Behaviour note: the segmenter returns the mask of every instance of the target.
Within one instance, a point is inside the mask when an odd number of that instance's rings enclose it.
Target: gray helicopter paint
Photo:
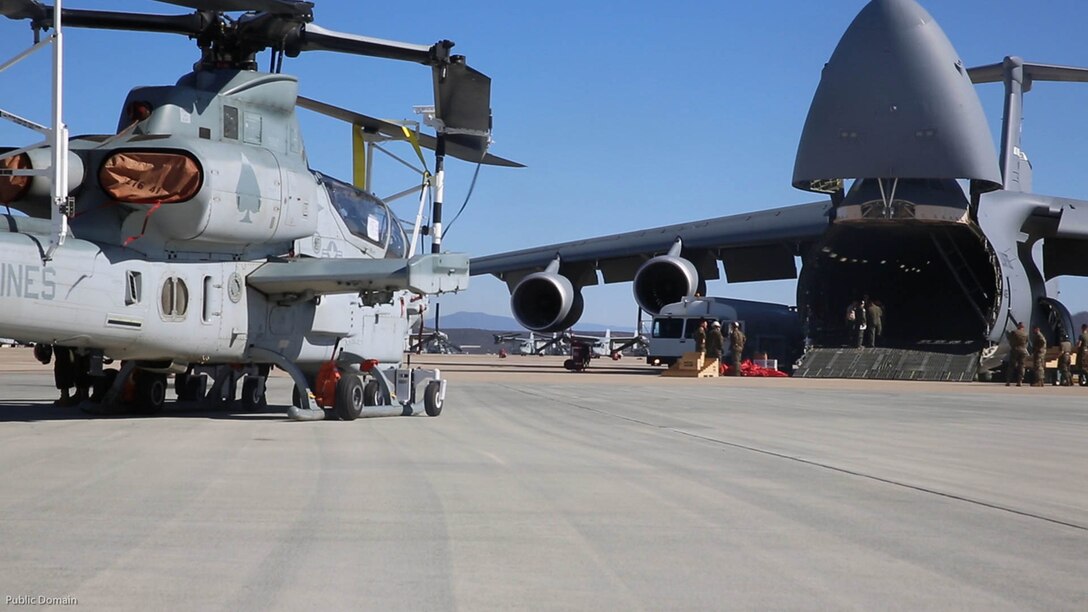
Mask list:
[[[42,265],[38,250],[44,236],[27,233],[1,232],[0,247],[5,253],[5,266],[30,270],[38,268],[53,287],[46,293],[43,281],[35,297],[25,279],[21,292],[0,294],[0,308],[5,314],[0,327],[27,341],[102,348],[117,358],[136,358],[165,353],[199,360],[204,355],[219,358],[243,355],[243,344],[224,348],[218,346],[218,315],[206,323],[201,320],[203,275],[217,275],[222,264],[156,264],[138,259],[118,257],[117,249],[104,249],[86,241],[71,239],[49,264]],[[183,279],[189,291],[186,317],[170,321],[159,308],[162,283],[168,278]],[[139,302],[126,303],[126,274],[139,273],[141,281]]]
[[[2,265],[6,290],[0,292],[0,307],[6,315],[0,323],[0,333],[28,341],[98,348],[118,359],[170,359],[183,363],[231,362],[244,360],[250,347],[271,349],[296,362],[303,362],[305,370],[316,371],[318,364],[334,357],[334,348],[343,349],[342,359],[375,359],[386,365],[399,364],[403,348],[401,342],[374,343],[374,338],[406,336],[409,324],[406,304],[413,294],[405,291],[391,292],[388,304],[364,305],[357,293],[327,296],[281,307],[252,289],[235,301],[223,297],[223,280],[236,272],[245,276],[260,264],[248,263],[161,263],[115,257],[118,253],[78,239],[69,240],[52,262],[43,266],[37,254],[42,237],[31,233],[0,232],[0,247],[7,255]],[[185,316],[172,319],[164,317],[160,301],[163,281],[173,278],[184,280],[189,294]],[[132,271],[141,274],[140,301],[127,305],[125,284],[117,280]]]
[[[300,391],[309,391],[319,365],[335,358],[338,367],[358,372],[364,361],[383,365],[366,373],[386,398],[400,404],[374,413],[412,414],[422,402],[430,415],[440,410],[447,385],[437,370],[398,368],[412,319],[421,317],[428,289],[457,290],[468,287],[466,256],[428,255],[406,260],[405,235],[379,200],[310,170],[295,113],[298,86],[294,77],[256,72],[256,52],[271,47],[274,58],[314,49],[417,62],[432,68],[437,119],[445,126],[452,149],[484,157],[490,141],[490,79],[450,52],[452,40],[422,46],[336,32],[313,24],[312,2],[265,0],[246,7],[243,2],[178,2],[201,10],[183,16],[66,9],[63,26],[182,34],[199,41],[201,58],[176,86],[134,89],[123,107],[116,134],[71,139],[73,212],[67,215],[71,231],[63,245],[47,220],[57,215],[51,196],[37,184],[11,207],[40,219],[9,221],[7,231],[0,231],[0,272],[12,290],[0,298],[0,329],[16,329],[19,338],[91,349],[92,370],[101,370],[101,356],[127,359],[102,403],[113,404],[128,376],[142,370],[138,391],[154,404],[165,374],[186,372],[215,379],[205,398],[229,399],[238,376],[246,376],[246,397],[253,402],[263,393],[265,370],[256,364],[275,364],[289,373]],[[182,202],[158,202],[106,195],[97,172],[110,155],[121,151],[175,152],[192,157],[203,170],[198,191]],[[33,0],[0,3],[0,15],[30,21],[35,34],[55,27],[60,32],[59,11]],[[347,377],[334,402],[341,416],[349,420],[358,407],[344,400],[344,388],[356,397],[358,378]],[[294,419],[324,419],[311,393],[303,393],[303,405],[287,410]],[[154,168],[125,167],[134,183],[157,180],[173,163]],[[333,258],[337,265],[289,265],[298,259]],[[34,169],[50,157],[46,147],[31,153]],[[239,18],[222,12],[232,7],[249,11]],[[49,244],[50,261],[43,263],[42,244]],[[259,269],[260,288],[247,281]],[[437,205],[432,223],[441,224]]]
[[[803,130],[795,164],[793,185],[808,190],[814,182],[847,178],[964,178],[985,181],[994,189],[1002,184],[997,158],[981,105],[965,68],[945,34],[929,14],[913,0],[875,0],[866,5],[846,31],[824,70]]]
[[[238,253],[240,244],[272,255],[282,253],[286,242],[312,235],[316,228],[311,205],[319,188],[300,151],[292,151],[290,134],[297,132],[297,117],[278,100],[297,98],[297,81],[291,76],[238,72],[229,78],[200,75],[183,78],[181,83],[206,81],[203,87],[222,86],[223,93],[213,96],[206,105],[187,108],[188,123],[180,123],[179,99],[205,90],[185,88],[142,88],[129,95],[129,102],[148,100],[158,104],[150,118],[129,137],[120,139],[114,146],[139,148],[147,135],[165,136],[146,143],[157,149],[175,148],[194,154],[204,171],[205,181],[196,197],[180,206],[167,204],[148,217],[145,245],[149,251],[181,247],[170,242],[184,242],[186,251],[195,243],[208,250],[223,250]],[[242,108],[245,113],[267,115],[269,120],[262,122],[260,146],[238,148],[238,139],[229,138],[217,130],[207,140],[198,137],[200,127],[221,125],[220,112],[227,108]],[[129,215],[124,231],[143,230],[145,215]]]
[[[196,196],[187,202],[165,204],[152,211],[152,206],[128,205],[123,227],[118,228],[108,220],[119,216],[108,197],[93,185],[86,186],[78,204],[81,220],[73,222],[85,238],[115,244],[137,236],[130,246],[148,255],[169,251],[179,258],[255,258],[287,253],[293,241],[312,236],[316,230],[316,200],[327,197],[297,151],[274,154],[263,147],[249,147],[169,133],[169,122],[161,116],[176,117],[177,107],[169,105],[156,109],[146,123],[133,132],[109,138],[105,151],[102,142],[73,140],[73,155],[88,157],[87,167],[98,168],[107,154],[119,150],[143,151],[168,150],[187,152],[197,159],[204,172],[204,183]],[[44,194],[35,192],[19,207],[30,215],[47,216],[49,207]],[[294,79],[276,79],[270,83],[294,96]],[[259,76],[239,72],[232,81],[265,82]],[[338,235],[331,220],[324,229],[329,235]],[[199,123],[203,117],[194,113],[189,124]],[[210,103],[204,110],[212,113],[218,106]],[[136,100],[146,100],[148,96],[131,96]]]
[[[134,102],[149,101],[155,110],[151,118],[143,122],[138,132],[150,134],[168,134],[189,138],[232,143],[246,143],[260,146],[274,152],[288,154],[305,161],[298,137],[299,129],[293,106],[283,102],[297,96],[298,86],[297,79],[290,75],[261,73],[246,71],[201,71],[184,75],[175,86],[140,87],[132,90],[126,100],[124,109]],[[131,120],[124,115],[119,119],[118,133],[128,127]],[[228,115],[235,118],[232,129],[228,129]],[[260,133],[247,133],[247,124]],[[206,139],[201,137],[202,128],[207,133]]]
[[[309,258],[265,263],[246,279],[249,285],[270,295],[285,294],[303,294],[308,291],[325,294],[367,291],[391,291],[406,288],[421,294],[455,291],[466,288],[461,279],[467,272],[469,265],[467,255],[447,253],[433,256],[416,256],[409,260],[395,259],[374,260]],[[362,267],[365,261],[367,274],[353,273]]]
[[[2,263],[0,267],[0,297],[6,297],[20,299],[52,301],[56,296],[56,268],[51,265],[24,264]]]
[[[73,142],[73,152],[88,159],[87,167],[97,168],[107,155],[119,150],[180,151],[196,158],[205,178],[197,195],[185,202],[159,205],[112,204],[91,177],[86,177],[72,236],[47,267],[41,265],[39,244],[48,243],[49,222],[39,219],[9,219],[9,232],[0,234],[6,257],[2,268],[11,291],[0,293],[0,306],[7,315],[0,326],[21,339],[96,348],[115,358],[204,363],[247,361],[250,347],[274,351],[311,372],[334,356],[357,361],[373,358],[386,365],[399,365],[409,327],[408,286],[417,291],[464,289],[467,257],[425,256],[412,261],[383,259],[385,248],[352,235],[332,206],[327,193],[307,167],[298,139],[293,107],[278,101],[298,96],[294,77],[235,72],[217,75],[191,75],[180,80],[200,87],[135,89],[129,101],[150,101],[155,107],[149,119],[112,137]],[[185,316],[165,316],[159,302],[165,280],[182,279],[190,295]],[[237,143],[218,128],[223,108],[242,109]],[[237,291],[238,301],[224,299],[224,285],[232,275],[243,279],[247,287],[255,270],[260,290]],[[260,146],[245,146],[246,113],[262,113]],[[297,266],[265,260],[294,250],[297,255],[337,256],[336,263],[304,258]],[[137,272],[142,282],[140,302],[125,304],[126,277]],[[85,240],[82,235],[116,243],[129,240],[127,249]],[[358,293],[372,288],[382,292],[364,303]],[[114,230],[101,228],[123,214],[125,219]],[[201,127],[211,130],[212,137],[200,138]],[[205,88],[223,87],[221,94],[205,92]],[[93,274],[87,271],[88,260],[94,262]],[[327,292],[356,294],[320,296]]]

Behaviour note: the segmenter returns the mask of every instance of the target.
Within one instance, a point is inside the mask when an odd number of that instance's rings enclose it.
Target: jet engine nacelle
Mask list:
[[[568,329],[578,321],[583,313],[584,303],[580,290],[576,289],[568,278],[552,272],[544,271],[529,275],[519,282],[511,294],[511,310],[518,323],[527,329],[537,332],[553,332]]]
[[[651,259],[641,266],[635,276],[632,287],[636,302],[644,311],[656,315],[666,305],[678,302],[683,298],[692,296],[699,290],[700,284],[699,274],[694,265],[686,259],[675,255],[661,255]]]

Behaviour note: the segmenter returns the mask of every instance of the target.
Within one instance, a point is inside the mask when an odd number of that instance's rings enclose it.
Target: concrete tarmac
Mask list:
[[[556,358],[433,356],[413,363],[441,366],[451,382],[443,415],[310,423],[288,422],[284,413],[201,412],[168,405],[162,416],[91,418],[72,408],[54,408],[51,369],[35,364],[26,349],[0,349],[0,598],[68,597],[82,609],[140,610],[153,609],[289,610],[308,609],[631,609],[1088,610],[1088,389],[942,383],[666,378],[632,360],[594,362],[587,374],[564,373]],[[280,406],[290,400],[290,380],[274,377],[269,398]]]

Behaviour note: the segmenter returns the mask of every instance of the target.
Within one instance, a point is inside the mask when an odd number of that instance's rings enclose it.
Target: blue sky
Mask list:
[[[317,1],[316,22],[331,29],[417,43],[453,39],[471,65],[493,77],[494,153],[528,164],[520,170],[484,167],[467,210],[445,236],[446,249],[481,255],[597,235],[815,200],[789,186],[797,142],[820,72],[845,28],[864,4],[862,0],[754,2],[567,2],[339,2]],[[167,84],[188,70],[197,56],[195,45],[181,36],[68,30],[66,117],[73,133],[112,132],[125,93],[133,86]],[[1078,0],[1041,0],[1030,4],[1005,0],[934,0],[924,2],[969,66],[1000,61],[1007,54],[1035,61],[1088,66],[1088,45],[1083,44],[1088,4]],[[431,103],[429,71],[419,65],[325,53],[311,53],[285,62],[285,71],[299,75],[303,94],[383,118],[412,118],[411,105]],[[1088,176],[1082,162],[1088,141],[1088,86],[1040,83],[1025,99],[1024,145],[1034,164],[1036,192],[1088,199]],[[47,56],[0,74],[0,107],[46,123],[48,116]],[[335,122],[304,113],[303,128],[312,167],[331,175],[350,178],[349,131]],[[631,326],[637,313],[628,284],[586,288],[586,322]],[[445,312],[467,310],[509,314],[506,285],[490,277],[474,277],[469,292],[443,299]],[[794,281],[730,285],[723,280],[710,283],[710,294],[794,303]],[[474,166],[452,161],[446,199],[447,219],[460,207]],[[0,20],[0,55],[7,57],[31,44],[25,24]],[[1063,278],[1061,299],[1074,311],[1088,309],[1088,280]],[[152,2],[73,2],[66,7],[184,12],[179,8]],[[377,195],[397,192],[411,181],[390,164],[378,167]],[[1001,115],[1000,85],[979,89],[996,139]],[[0,125],[0,142],[25,145],[30,137],[23,131]],[[401,200],[394,207],[402,218],[414,216],[415,201]]]

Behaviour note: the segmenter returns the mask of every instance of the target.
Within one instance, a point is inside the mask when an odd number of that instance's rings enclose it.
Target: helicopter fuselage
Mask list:
[[[130,93],[116,135],[73,138],[70,143],[70,180],[75,198],[71,237],[45,262],[41,245],[49,243],[51,211],[44,178],[36,177],[10,206],[31,216],[7,218],[6,232],[0,232],[0,313],[0,336],[99,350],[113,358],[201,363],[246,362],[253,347],[271,350],[311,371],[335,355],[346,363],[372,359],[384,364],[400,363],[411,315],[420,313],[421,302],[397,283],[386,283],[371,292],[349,291],[323,295],[299,291],[266,294],[250,286],[246,277],[265,264],[311,258],[366,260],[407,257],[407,237],[386,205],[374,196],[309,169],[294,112],[298,83],[292,76],[233,71],[201,71],[183,77],[177,86],[137,88]],[[21,164],[37,168],[49,156],[46,146],[30,151]]]

